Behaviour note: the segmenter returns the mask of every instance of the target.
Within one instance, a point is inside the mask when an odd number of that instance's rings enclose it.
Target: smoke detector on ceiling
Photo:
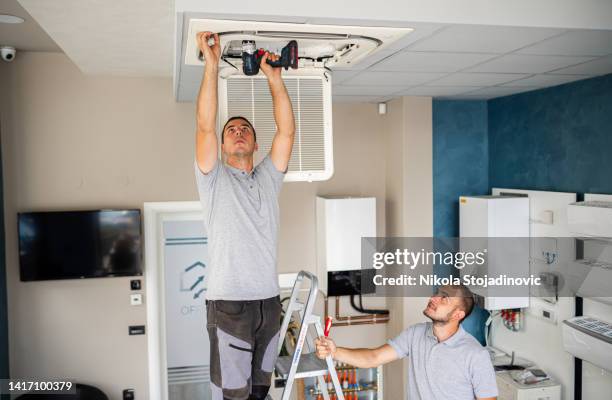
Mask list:
[[[194,66],[203,65],[204,61],[197,44],[196,36],[198,32],[207,31],[218,33],[222,50],[222,67],[228,67],[237,72],[242,71],[242,44],[244,40],[255,41],[256,47],[277,53],[291,40],[297,40],[299,61],[297,70],[288,70],[289,74],[302,68],[327,69],[349,68],[357,64],[370,55],[387,47],[392,43],[411,32],[412,28],[344,26],[265,22],[203,19],[191,19],[189,24],[185,56],[185,64]]]

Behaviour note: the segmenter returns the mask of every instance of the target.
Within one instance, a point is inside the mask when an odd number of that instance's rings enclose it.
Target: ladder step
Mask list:
[[[300,378],[311,377],[326,375],[328,372],[326,361],[318,358],[315,353],[310,353],[306,354],[301,354],[300,360],[295,377],[296,379]],[[283,379],[287,379],[290,370],[293,357],[291,356],[281,356],[277,358],[276,367],[276,371]]]
[[[304,303],[297,301],[296,302],[291,305],[290,304],[292,311],[300,311],[304,309]]]
[[[314,324],[321,321],[320,316],[319,316],[315,314],[311,314],[306,322],[306,323],[310,324]]]

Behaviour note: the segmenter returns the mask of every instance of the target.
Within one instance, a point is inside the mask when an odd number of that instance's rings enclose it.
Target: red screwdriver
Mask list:
[[[332,324],[332,317],[330,316],[328,316],[326,320],[324,331],[325,338],[326,337],[328,337]]]

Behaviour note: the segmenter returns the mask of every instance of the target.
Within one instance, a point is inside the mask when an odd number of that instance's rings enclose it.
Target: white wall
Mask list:
[[[562,321],[575,315],[575,299],[571,297],[560,297],[557,304],[551,305],[537,298],[531,298],[530,306],[550,308],[556,313],[557,323],[552,323],[539,318],[528,311],[524,314],[524,324],[520,332],[511,332],[503,326],[500,318],[496,318],[492,326],[492,344],[507,352],[515,351],[516,355],[536,363],[562,385],[563,400],[570,400],[574,398],[574,357],[564,350],[562,338]],[[550,210],[554,211],[554,225],[531,223],[530,232],[531,237],[569,237],[570,233],[567,223],[566,205],[576,200],[576,194],[503,189],[505,191],[529,194],[531,218],[538,219],[540,210]],[[583,366],[583,399],[587,400],[605,398],[605,393],[612,393],[612,374],[584,361]],[[612,322],[612,307],[584,299],[584,315],[590,315]],[[563,260],[568,256],[562,256]]]

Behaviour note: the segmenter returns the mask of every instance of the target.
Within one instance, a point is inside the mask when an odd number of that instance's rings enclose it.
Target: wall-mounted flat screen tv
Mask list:
[[[92,210],[90,211],[68,211],[26,212],[18,214],[18,222],[20,277],[21,281],[30,281],[142,275],[141,224],[140,210]]]

